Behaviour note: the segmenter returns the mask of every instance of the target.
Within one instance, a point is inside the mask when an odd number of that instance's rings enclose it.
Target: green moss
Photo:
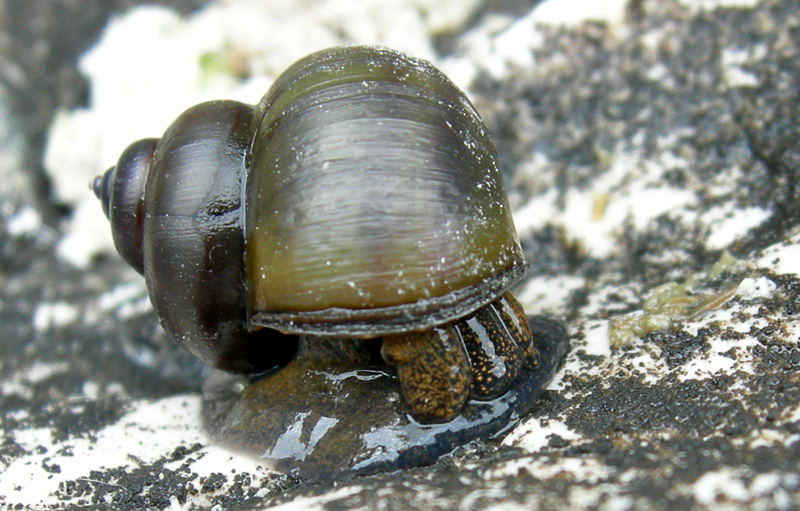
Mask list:
[[[201,54],[199,58],[199,64],[201,71],[201,81],[208,82],[216,77],[223,76],[228,76],[237,80],[243,80],[248,78],[250,74],[247,62],[246,56],[232,48],[226,46],[218,51],[211,51]]]
[[[723,285],[721,291],[702,292],[701,290],[720,278],[726,272],[731,273],[741,269],[744,264],[726,252],[720,258],[708,271],[695,274],[686,279],[683,283],[670,282],[657,287],[644,296],[642,310],[612,319],[609,323],[608,332],[611,348],[619,348],[651,332],[669,330],[681,321],[692,318],[722,305],[734,296],[739,282],[734,285]]]

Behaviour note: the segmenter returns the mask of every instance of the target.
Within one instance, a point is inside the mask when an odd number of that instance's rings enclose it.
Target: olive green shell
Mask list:
[[[290,67],[256,107],[246,189],[245,258],[251,324],[293,333],[368,337],[424,328],[457,319],[496,299],[523,275],[525,268],[495,150],[477,113],[464,94],[431,64],[390,50],[371,47],[340,47],[313,54]]]

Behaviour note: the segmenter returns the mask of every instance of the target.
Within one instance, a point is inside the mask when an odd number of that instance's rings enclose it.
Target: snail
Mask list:
[[[325,50],[306,57],[287,69],[255,107],[233,101],[212,101],[192,107],[178,117],[161,138],[136,141],[124,151],[116,165],[91,184],[110,222],[115,246],[125,261],[145,277],[149,296],[162,325],[171,338],[207,364],[231,372],[254,373],[286,365],[301,350],[330,345],[369,365],[381,359],[394,368],[410,413],[421,423],[444,423],[457,417],[469,399],[488,401],[504,394],[524,370],[534,370],[539,360],[524,310],[508,289],[522,277],[526,269],[495,150],[480,117],[463,92],[430,63],[384,48],[349,46]]]

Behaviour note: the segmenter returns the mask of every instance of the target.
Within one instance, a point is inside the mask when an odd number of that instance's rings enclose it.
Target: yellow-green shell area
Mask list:
[[[255,134],[249,157],[245,227],[245,257],[252,323],[292,332],[371,336],[418,327],[424,328],[460,317],[495,299],[524,273],[524,263],[494,148],[475,109],[460,90],[430,64],[393,51],[368,47],[341,47],[314,54],[296,63],[278,79],[255,110]]]

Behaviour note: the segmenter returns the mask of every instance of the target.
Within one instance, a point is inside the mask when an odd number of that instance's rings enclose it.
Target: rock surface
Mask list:
[[[41,173],[46,121],[53,115],[52,88],[13,87],[34,73],[11,48],[29,41],[13,30],[3,34],[3,98],[8,126],[26,126],[0,162],[4,176],[26,173],[0,187],[0,508],[7,509],[382,509],[796,509],[800,500],[800,385],[800,248],[798,195],[800,191],[800,15],[794,0],[687,2],[647,0],[609,3],[601,21],[557,17],[553,1],[527,8],[508,1],[472,8],[471,15],[427,34],[437,65],[461,80],[493,134],[508,181],[517,224],[531,269],[517,293],[527,310],[565,317],[573,351],[531,414],[503,438],[476,441],[429,466],[350,479],[336,484],[308,484],[211,445],[200,427],[200,389],[207,371],[167,342],[152,314],[139,277],[126,271],[118,257],[75,258],[59,250],[66,232],[80,232],[78,208],[64,198]],[[376,27],[359,38],[353,25],[342,26],[343,41],[390,43]],[[66,49],[70,30],[37,37]],[[62,106],[74,107],[75,78],[67,78]],[[401,20],[388,9],[368,11],[376,23]],[[26,108],[39,94],[52,102],[43,112]],[[46,62],[54,72],[71,66]]]

